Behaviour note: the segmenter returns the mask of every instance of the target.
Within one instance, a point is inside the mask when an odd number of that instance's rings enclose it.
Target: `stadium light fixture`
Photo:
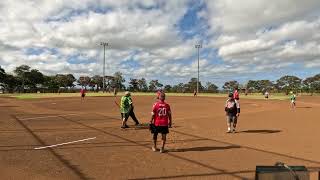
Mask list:
[[[104,50],[104,54],[103,65],[103,93],[105,93],[105,56],[106,46],[110,45],[106,42],[101,42],[100,45],[103,46]]]
[[[195,48],[197,48],[198,54],[198,72],[197,85],[197,95],[199,92],[199,57],[200,53],[199,55],[200,48],[202,48],[202,45],[201,44],[197,44],[196,43]]]

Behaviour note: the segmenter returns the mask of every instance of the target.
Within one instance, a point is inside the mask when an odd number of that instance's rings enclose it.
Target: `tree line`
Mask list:
[[[76,79],[73,74],[66,74],[46,75],[36,69],[32,69],[30,66],[22,65],[15,68],[12,74],[6,73],[4,69],[0,67],[0,88],[4,91],[10,93],[18,92],[22,93],[31,92],[77,92],[79,86],[89,90],[98,92],[99,91],[103,91],[103,77],[99,75],[89,76],[83,76]],[[245,84],[241,84],[234,80],[225,82],[221,91],[218,86],[211,82],[207,82],[203,84],[199,82],[199,92],[216,93],[222,91],[231,91],[237,87],[244,92],[251,93],[264,93],[265,91],[274,92],[282,92],[287,94],[291,91],[313,93],[320,92],[320,74],[303,79],[295,76],[286,75],[275,81],[265,80],[250,80]],[[188,93],[195,91],[197,86],[197,78],[192,78],[186,83],[181,83],[174,85],[165,85],[157,80],[150,80],[149,82],[144,78],[139,79],[135,78],[130,78],[126,87],[125,83],[126,81],[121,72],[116,72],[111,76],[105,76],[105,90],[110,92],[117,88],[118,91],[125,90],[129,90],[135,92],[154,92],[159,89],[163,89],[167,92]]]
[[[311,93],[311,94],[320,92],[320,74],[317,74],[317,75],[303,79],[300,78],[296,76],[287,75],[283,76],[277,80],[276,81],[264,80],[250,80],[244,85],[239,84],[237,81],[229,81],[224,83],[223,88],[225,90],[229,90],[233,89],[237,87],[243,91],[251,93],[265,93],[266,91],[271,92],[282,93],[289,94],[290,90],[299,93]]]

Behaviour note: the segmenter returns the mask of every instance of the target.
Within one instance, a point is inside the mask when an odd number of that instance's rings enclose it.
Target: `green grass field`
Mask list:
[[[26,93],[24,94],[0,94],[0,97],[11,97],[19,99],[29,99],[48,98],[71,97],[80,97],[80,93],[59,93],[61,94],[55,93]],[[253,94],[248,94],[246,97],[244,94],[240,94],[241,99],[264,99],[263,95],[259,93],[255,93]],[[227,94],[225,93],[201,93],[197,96],[202,97],[222,97],[227,98]],[[290,97],[282,93],[272,93],[274,94],[270,94],[269,99],[282,100],[290,99],[288,98]],[[93,92],[89,92],[88,91],[87,96],[93,97],[106,96],[113,96],[113,93],[105,93],[99,92],[97,93]],[[194,93],[166,93],[168,97],[169,96],[188,96],[192,97]],[[154,93],[133,92],[132,95],[135,96],[155,96],[155,93]],[[124,92],[120,92],[117,96],[120,96],[124,95]]]

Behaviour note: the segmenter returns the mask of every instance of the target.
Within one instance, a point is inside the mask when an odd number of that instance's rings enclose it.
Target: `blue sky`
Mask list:
[[[194,44],[202,43],[200,54],[200,80],[204,83],[209,81],[221,86],[225,81],[236,80],[244,84],[250,79],[266,79],[275,80],[284,75],[295,75],[303,78],[314,75],[319,73],[320,59],[320,14],[317,7],[320,7],[320,2],[316,0],[299,1],[295,0],[289,1],[245,0],[241,1],[209,0],[182,0],[172,1],[150,0],[128,0],[114,1],[110,0],[56,1],[45,0],[37,3],[29,0],[22,4],[17,0],[3,0],[0,7],[0,64],[8,72],[12,72],[15,67],[22,64],[26,64],[41,71],[46,74],[65,73],[73,73],[76,77],[90,75],[102,74],[103,51],[100,42],[109,42],[106,53],[106,71],[108,76],[118,71],[122,72],[127,80],[131,78],[144,78],[148,80],[157,79],[164,84],[176,84],[180,82],[187,82],[193,77],[197,77],[197,51]]]

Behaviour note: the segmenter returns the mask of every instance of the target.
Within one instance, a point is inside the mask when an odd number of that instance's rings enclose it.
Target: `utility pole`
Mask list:
[[[104,52],[103,67],[103,93],[105,93],[105,56],[106,46],[108,46],[108,43],[104,42],[101,42],[100,45],[102,45],[104,48]]]
[[[197,85],[197,94],[199,94],[199,57],[200,53],[199,55],[200,48],[202,48],[202,45],[201,44],[197,44],[196,43],[195,48],[197,48],[198,52],[198,72]]]

